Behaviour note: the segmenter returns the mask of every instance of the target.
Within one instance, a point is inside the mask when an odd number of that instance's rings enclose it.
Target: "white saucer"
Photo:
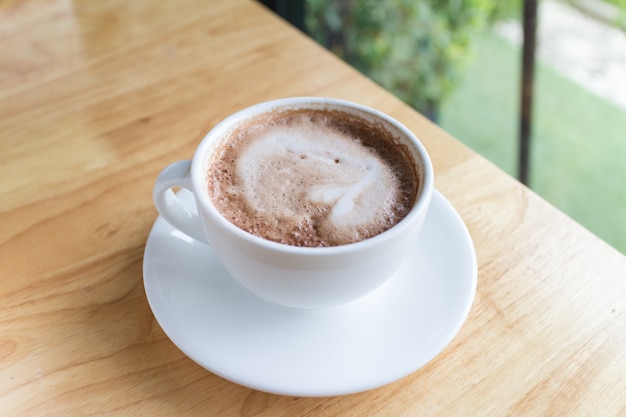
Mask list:
[[[157,219],[148,239],[144,256],[144,284],[148,300],[156,319],[170,339],[190,358],[213,373],[239,384],[262,391],[295,396],[324,396],[348,394],[383,386],[418,370],[443,350],[457,333],[468,315],[476,291],[477,269],[474,247],[466,227],[454,209],[439,192],[435,192],[423,230],[412,256],[397,275],[375,292],[355,302],[335,309],[310,312],[288,310],[262,301],[231,279],[216,260],[210,248],[175,230],[161,218]],[[192,207],[194,198],[186,191],[181,191],[181,198]]]

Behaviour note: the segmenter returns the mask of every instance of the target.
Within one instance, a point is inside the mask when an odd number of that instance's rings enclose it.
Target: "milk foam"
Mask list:
[[[392,187],[393,176],[390,170],[364,147],[332,131],[321,131],[300,126],[290,127],[280,126],[265,130],[242,154],[237,162],[237,172],[242,181],[243,194],[255,210],[291,217],[307,216],[306,211],[302,213],[303,203],[331,208],[327,221],[331,227],[342,227],[371,222],[372,218],[385,209],[385,202]]]
[[[309,114],[290,118],[290,122],[263,124],[245,132],[244,146],[236,145],[231,151],[209,175],[214,176],[212,196],[215,204],[224,215],[240,227],[268,239],[301,246],[325,246],[349,243],[375,235],[389,228],[404,216],[412,204],[404,193],[398,179],[398,172],[375,150],[362,144],[360,139],[319,121],[312,121]],[[408,188],[416,188],[415,181]]]

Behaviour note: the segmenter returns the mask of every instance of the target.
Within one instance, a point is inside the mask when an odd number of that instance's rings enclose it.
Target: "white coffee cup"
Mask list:
[[[200,143],[192,159],[173,163],[164,169],[156,180],[153,191],[154,203],[161,216],[173,226],[196,240],[209,244],[220,262],[233,278],[250,291],[263,299],[283,306],[300,309],[319,309],[333,307],[354,301],[374,291],[393,276],[415,247],[414,243],[418,236],[429,206],[434,187],[433,168],[426,150],[414,134],[399,122],[377,110],[338,99],[299,97],[265,102],[242,110],[225,119],[211,130]],[[326,247],[298,247],[267,240],[242,230],[224,218],[214,206],[208,193],[207,172],[212,155],[233,129],[245,120],[272,110],[287,108],[335,109],[359,115],[380,125],[392,133],[397,140],[409,149],[418,171],[421,189],[413,206],[405,218],[385,232],[355,243]],[[194,194],[198,214],[183,205],[171,188],[185,187]]]

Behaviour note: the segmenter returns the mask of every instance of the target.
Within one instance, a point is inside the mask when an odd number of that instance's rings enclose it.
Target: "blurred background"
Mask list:
[[[626,0],[432,0],[265,0],[265,4],[324,46],[513,176],[518,177],[537,193],[626,255]],[[522,80],[524,32],[528,51],[530,31],[536,41],[531,44],[534,62],[526,60],[526,77],[531,73],[531,83]],[[522,135],[522,84],[530,93],[531,113],[523,117],[530,126],[529,131]],[[530,144],[526,162],[520,149],[521,136],[529,136]],[[523,165],[527,173],[519,173]]]

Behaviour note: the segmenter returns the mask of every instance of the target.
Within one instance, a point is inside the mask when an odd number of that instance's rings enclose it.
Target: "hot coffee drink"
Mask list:
[[[370,294],[394,276],[415,250],[415,242],[426,219],[434,189],[434,177],[431,161],[425,148],[415,135],[398,121],[374,109],[334,98],[312,97],[292,97],[257,104],[241,110],[222,120],[200,142],[191,159],[174,162],[160,172],[153,189],[153,200],[162,218],[181,233],[196,241],[210,244],[210,249],[195,253],[211,271],[216,259],[231,277],[252,293],[271,303],[298,309],[324,309],[349,303]],[[176,188],[184,188],[192,193],[197,211],[190,210],[183,199],[188,193],[174,193]]]
[[[408,148],[403,144],[379,122],[372,122],[363,117],[340,110],[308,109],[271,111],[244,121],[229,133],[213,156],[208,172],[209,195],[213,203],[223,216],[238,227],[262,238],[295,246],[336,246],[360,241],[376,235],[392,227],[405,217],[415,203],[420,186],[418,170]]]

